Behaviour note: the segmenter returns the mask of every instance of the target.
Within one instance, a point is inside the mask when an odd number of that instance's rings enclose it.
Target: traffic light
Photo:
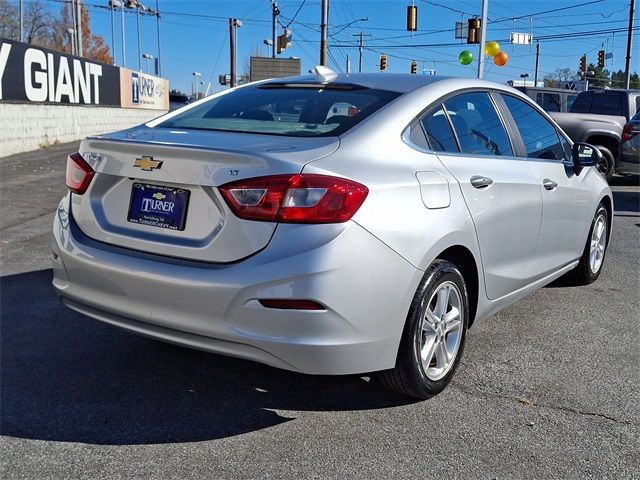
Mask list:
[[[583,55],[580,60],[580,66],[579,70],[584,73],[587,71],[587,56],[585,55]]]
[[[386,70],[387,66],[387,55],[383,54],[382,54],[380,56],[380,71],[383,72]]]
[[[605,66],[605,52],[604,50],[600,50],[599,49],[597,59],[598,57],[598,67],[600,68],[604,68]]]
[[[285,28],[282,35],[277,37],[277,54],[281,54],[284,50],[292,45],[292,32],[289,28]]]
[[[407,7],[407,31],[416,31],[417,29],[417,6],[411,5]]]
[[[468,31],[467,44],[476,44],[480,43],[481,19],[478,18],[468,19]]]
[[[413,74],[417,74],[417,63],[415,60],[411,62],[410,73]]]

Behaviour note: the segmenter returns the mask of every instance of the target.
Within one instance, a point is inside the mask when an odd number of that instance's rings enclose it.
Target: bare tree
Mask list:
[[[51,37],[53,14],[46,5],[40,0],[35,0],[25,4],[24,20],[25,36],[26,43],[32,43],[45,46]]]
[[[0,0],[0,37],[16,40],[20,40],[19,23],[19,14],[18,7],[7,0]]]
[[[58,14],[47,5],[44,0],[34,0],[25,2],[24,13],[24,38],[27,43],[33,44],[71,54],[71,40],[67,32],[68,28],[74,28],[70,5],[65,3]],[[89,12],[86,6],[82,6],[82,34],[84,57],[107,63],[113,63],[112,57],[103,37],[91,33]],[[8,0],[0,0],[0,36],[16,40],[20,40],[19,21],[19,8]]]

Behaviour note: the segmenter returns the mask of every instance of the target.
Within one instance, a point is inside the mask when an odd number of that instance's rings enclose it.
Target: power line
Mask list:
[[[294,21],[297,16],[306,2],[306,0],[302,0],[302,1],[297,10],[289,22],[284,28],[288,28]]]
[[[438,7],[446,9],[460,14],[472,16],[472,14],[453,8],[449,6],[440,4],[429,0],[420,0],[425,3]]]
[[[628,31],[627,27],[614,29],[596,30],[581,32],[574,32],[563,34],[551,34],[537,37],[537,40],[541,41],[546,40],[571,39],[578,37],[597,35],[603,35]],[[435,43],[431,44],[415,44],[411,45],[401,44],[369,45],[369,47],[382,48],[400,48],[435,47],[447,47],[460,46],[460,43]],[[340,48],[353,48],[358,46],[352,43],[351,43],[344,43],[333,45],[332,46]],[[499,42],[507,42],[511,41],[507,38],[495,40]],[[634,28],[631,30],[640,30],[640,26]]]
[[[500,23],[506,21],[510,21],[525,18],[534,18],[539,15],[547,13],[550,13],[567,10],[575,8],[604,2],[606,0],[593,0],[588,2],[547,10],[531,14],[524,14],[520,16],[514,17],[507,17],[496,19],[494,19],[492,23]]]

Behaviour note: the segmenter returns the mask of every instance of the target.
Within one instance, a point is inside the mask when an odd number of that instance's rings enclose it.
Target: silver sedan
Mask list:
[[[565,274],[584,284],[595,281],[601,272],[611,228],[612,193],[594,166],[600,152],[586,144],[573,144],[547,114],[525,96],[508,86],[472,79],[385,74],[338,75],[318,67],[316,75],[272,80],[236,88],[200,101],[133,129],[85,139],[67,162],[68,193],[60,202],[53,226],[54,287],[65,305],[92,318],[153,338],[309,374],[371,373],[389,387],[407,395],[426,399],[446,388],[462,356],[467,328]]]

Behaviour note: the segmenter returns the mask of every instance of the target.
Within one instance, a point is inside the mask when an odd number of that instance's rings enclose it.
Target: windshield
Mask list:
[[[188,129],[227,131],[292,136],[335,136],[343,133],[401,94],[396,92],[364,88],[341,84],[324,85],[302,84],[289,85],[283,84],[264,84],[251,87],[241,88],[186,111],[157,125],[158,127]]]

